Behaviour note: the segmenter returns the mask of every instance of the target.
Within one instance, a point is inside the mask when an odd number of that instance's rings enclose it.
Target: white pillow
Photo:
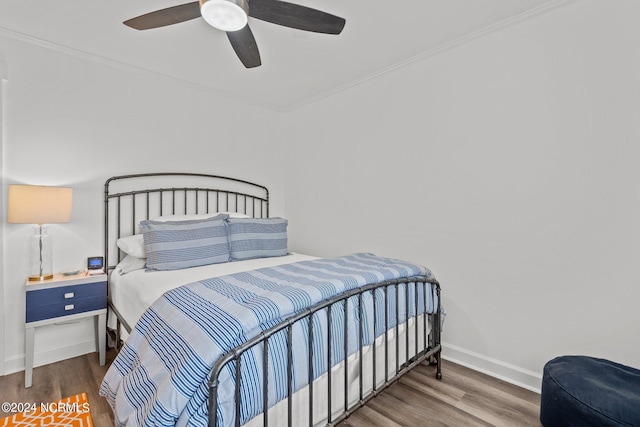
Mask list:
[[[154,221],[164,222],[171,221],[178,221],[201,220],[211,218],[216,216],[220,214],[225,214],[232,218],[250,218],[250,216],[242,213],[234,212],[211,212],[213,213],[201,214],[172,215],[165,215],[155,218]]]
[[[144,239],[143,234],[138,234],[118,239],[117,246],[124,252],[128,255],[137,258],[146,258],[146,255],[144,245]]]
[[[225,214],[229,215],[230,218],[250,218],[252,217],[248,215],[243,213],[237,212],[233,212],[228,211],[224,212],[218,212],[221,214]]]
[[[122,275],[126,274],[133,271],[138,270],[144,269],[146,264],[146,259],[140,258],[135,257],[130,255],[126,255],[122,260],[116,267],[116,271],[117,271]]]

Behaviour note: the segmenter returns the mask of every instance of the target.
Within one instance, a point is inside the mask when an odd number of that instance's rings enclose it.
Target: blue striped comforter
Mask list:
[[[364,253],[337,258],[305,261],[204,280],[176,288],[166,293],[149,308],[139,321],[105,376],[100,391],[114,409],[117,426],[206,426],[208,409],[208,382],[212,368],[218,359],[230,350],[293,314],[349,289],[386,280],[415,276],[433,277],[428,269],[405,262]],[[241,366],[241,423],[245,422],[262,412],[262,345],[243,355]],[[286,331],[272,337],[269,343],[269,406],[287,396]],[[303,322],[293,327],[294,343],[304,343],[293,347],[293,386],[295,391],[308,383],[307,328]],[[220,375],[218,414],[219,426],[233,425],[235,421],[234,400],[234,367],[232,362]],[[327,321],[325,310],[314,315],[314,372],[316,377],[327,371],[326,339]],[[382,324],[373,325],[372,312],[373,299],[368,292],[363,298],[363,342],[367,345],[384,332],[384,317],[379,315]],[[344,357],[343,332],[344,308],[336,307],[332,314],[332,336],[337,341],[332,346],[331,364],[339,363]],[[348,302],[348,350],[351,355],[358,349],[359,322],[358,299]],[[408,284],[410,316],[415,310],[415,287]],[[395,326],[396,313],[394,303],[389,310],[389,327]],[[424,295],[418,286],[418,310],[424,313]],[[426,311],[432,313],[435,302],[428,291]],[[379,312],[384,312],[384,297],[382,292],[376,300]],[[397,316],[401,322],[405,320],[404,304],[399,304]],[[406,290],[403,285],[397,289],[399,301],[404,301]],[[389,301],[395,301],[395,287],[389,289]]]

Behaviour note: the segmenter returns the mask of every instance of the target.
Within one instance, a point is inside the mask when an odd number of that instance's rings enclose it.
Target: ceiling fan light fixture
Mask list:
[[[246,0],[200,0],[201,15],[207,23],[214,27],[223,31],[237,31],[245,27],[248,21],[248,4]]]

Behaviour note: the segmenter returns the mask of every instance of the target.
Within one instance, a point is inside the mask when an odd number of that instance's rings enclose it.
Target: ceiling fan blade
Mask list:
[[[251,0],[249,6],[249,16],[275,24],[306,31],[330,34],[340,34],[346,22],[343,18],[311,8],[278,0]]]
[[[151,29],[183,22],[200,17],[201,15],[199,1],[193,2],[159,10],[136,17],[123,22],[126,26],[139,30]]]
[[[251,30],[250,30],[249,25],[245,25],[245,27],[240,30],[227,33],[228,38],[234,50],[239,58],[246,68],[253,68],[261,65],[261,60],[257,44]]]

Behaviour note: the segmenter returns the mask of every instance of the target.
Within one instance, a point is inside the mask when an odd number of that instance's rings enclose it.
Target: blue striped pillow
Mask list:
[[[145,220],[140,223],[143,234],[147,259],[147,270],[173,270],[199,266],[226,262],[230,261],[230,254],[225,220],[229,217],[223,214],[205,220],[169,221],[164,222]]]
[[[233,261],[267,257],[284,256],[288,254],[287,231],[288,220],[280,218],[252,219],[231,218],[227,219],[231,257]]]

